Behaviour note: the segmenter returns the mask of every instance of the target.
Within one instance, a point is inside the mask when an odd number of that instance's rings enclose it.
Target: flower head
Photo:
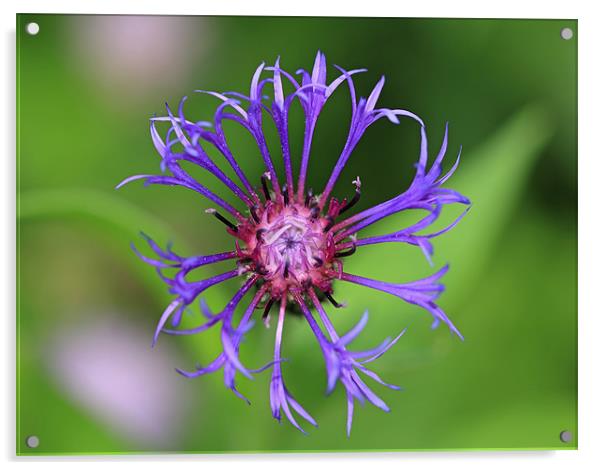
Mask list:
[[[433,162],[429,164],[425,125],[419,117],[407,110],[376,107],[384,82],[383,76],[367,97],[357,98],[352,76],[365,69],[347,71],[338,67],[340,74],[329,84],[325,56],[318,51],[312,71],[299,70],[300,81],[280,67],[279,58],[270,68],[261,63],[252,77],[249,94],[204,92],[220,100],[211,122],[188,120],[184,114],[184,97],[175,114],[167,105],[167,115],[151,119],[151,138],[161,158],[162,175],[134,175],[118,185],[143,179],[146,185],[154,184],[185,187],[199,193],[218,207],[206,211],[221,221],[232,240],[232,250],[219,254],[183,257],[145,237],[155,257],[147,257],[136,251],[142,260],[156,268],[174,297],[159,319],[153,344],[161,332],[176,335],[199,333],[220,324],[223,352],[208,365],[191,372],[180,371],[184,376],[195,377],[223,369],[225,385],[242,398],[234,383],[237,372],[251,379],[253,374],[272,367],[270,400],[273,416],[280,421],[283,413],[294,426],[303,431],[293,412],[314,426],[317,422],[293,397],[283,381],[282,334],[288,307],[294,306],[301,311],[317,340],[325,359],[328,392],[340,383],[346,391],[348,406],[347,433],[351,428],[354,403],[367,401],[388,412],[388,406],[363,382],[366,377],[395,390],[365,366],[385,353],[402,335],[371,350],[358,353],[346,348],[367,324],[367,313],[351,331],[341,337],[337,334],[320,300],[326,298],[337,308],[344,307],[333,298],[335,282],[348,282],[385,292],[422,308],[433,316],[433,328],[442,322],[461,338],[460,333],[436,302],[445,287],[439,282],[448,266],[421,280],[396,284],[362,277],[345,271],[345,259],[364,245],[398,242],[420,247],[430,264],[433,251],[431,240],[453,228],[466,212],[444,229],[429,233],[423,232],[437,220],[444,206],[456,203],[468,205],[470,201],[460,193],[442,186],[457,169],[459,158],[447,173],[443,175],[442,164],[447,148],[447,126],[442,144]],[[369,126],[383,117],[397,125],[401,116],[415,121],[420,131],[421,146],[414,179],[406,191],[373,207],[345,216],[361,199],[361,182],[359,177],[353,181],[354,194],[340,199],[332,196],[332,191],[355,147]],[[306,185],[313,135],[320,113],[334,91],[343,83],[347,84],[351,101],[352,114],[348,137],[323,191],[314,194]],[[265,367],[249,370],[239,359],[240,342],[253,324],[252,317],[256,309],[263,308],[263,320],[268,325],[273,304],[278,306],[274,357]],[[205,323],[190,330],[178,329],[183,311],[211,286],[237,276],[243,280],[242,286],[220,313],[213,314],[203,302],[200,309],[208,319]],[[253,136],[266,169],[257,185],[251,184],[232,152],[223,129],[224,119],[235,122]],[[385,235],[362,237],[360,232],[378,221],[405,210],[422,210],[426,215],[413,225]],[[300,104],[305,118],[303,144],[296,180],[288,137],[288,112],[295,102]],[[219,180],[241,203],[235,207],[193,178],[182,166],[183,161],[196,164]],[[283,179],[277,174],[264,132],[264,119],[271,119],[276,126],[284,165]],[[188,281],[187,274],[202,266],[227,261],[237,265],[203,281]],[[207,152],[207,146],[213,147],[228,163],[239,181],[235,182],[221,170]],[[251,298],[240,321],[234,326],[234,312],[246,296]],[[160,121],[169,122],[169,130],[162,137],[155,126]],[[167,277],[162,271],[169,268],[177,270],[175,276]],[[293,91],[285,95],[283,81],[288,81]],[[268,83],[274,92],[272,98],[264,97]],[[322,325],[313,317],[312,305]]]

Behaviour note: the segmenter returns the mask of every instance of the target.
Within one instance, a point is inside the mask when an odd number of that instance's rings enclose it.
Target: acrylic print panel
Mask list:
[[[20,455],[149,452],[242,452],[482,449],[575,449],[577,445],[576,174],[576,21],[332,18],[80,16],[18,15],[18,451]]]

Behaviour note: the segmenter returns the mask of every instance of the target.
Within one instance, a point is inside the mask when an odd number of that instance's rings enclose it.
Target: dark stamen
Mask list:
[[[260,223],[260,220],[257,214],[258,205],[255,204],[255,205],[250,208],[250,212],[252,217],[256,223]]]
[[[361,183],[359,177],[357,177],[357,178],[353,183],[356,187],[355,193],[352,199],[346,203],[344,207],[339,211],[339,215],[343,213],[354,206],[360,199],[361,193],[360,189],[361,187]]]
[[[268,316],[270,312],[272,306],[274,302],[274,298],[270,298],[266,304],[264,310],[264,312],[261,318],[265,320]]]
[[[283,276],[285,278],[287,278],[289,274],[289,263],[290,262],[286,261],[284,269]]]
[[[313,189],[311,188],[309,188],[304,203],[306,207],[308,207],[310,202],[313,197]]]
[[[271,200],[271,198],[267,183],[268,180],[270,180],[270,176],[269,173],[264,173],[261,177],[262,189],[266,200]]]
[[[314,256],[313,258],[315,262],[316,262],[315,267],[321,267],[323,264],[323,260],[321,258]]]
[[[262,241],[263,235],[263,233],[267,230],[263,228],[260,228],[262,229],[257,230],[256,235],[256,240],[258,241]]]
[[[351,248],[349,250],[345,251],[337,252],[334,256],[338,258],[345,257],[349,256],[355,253],[356,249],[356,245],[354,243]]]
[[[317,206],[313,206],[310,211],[310,215],[312,219],[316,219],[318,216],[320,212],[320,208]]]
[[[269,272],[264,266],[258,263],[257,263],[255,267],[255,270],[258,274],[263,275],[267,275]]]
[[[324,292],[326,298],[332,303],[335,308],[343,308],[344,306],[344,305],[339,303],[334,299],[330,293],[326,292]]]
[[[284,199],[284,204],[286,207],[289,203],[288,189],[286,185],[283,185],[282,191],[283,201]]]
[[[269,314],[272,306],[274,302],[274,298],[270,298],[268,302],[266,303],[262,317],[262,321],[263,321],[266,328],[269,328],[269,318],[270,320]]]
[[[237,226],[235,225],[219,213],[219,212],[212,208],[208,208],[205,212],[213,215],[219,220],[235,232],[237,232]]]
[[[335,223],[335,219],[331,216],[326,214],[325,219],[328,220],[328,224],[324,227],[323,232],[325,233],[329,231],[334,225]]]

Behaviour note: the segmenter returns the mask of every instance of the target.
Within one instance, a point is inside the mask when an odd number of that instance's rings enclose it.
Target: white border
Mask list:
[[[133,0],[89,1],[67,0],[5,1],[1,5],[2,39],[2,103],[6,104],[1,116],[0,139],[6,151],[2,159],[2,188],[3,228],[0,232],[3,265],[0,297],[6,301],[2,313],[1,376],[4,382],[0,390],[4,421],[0,427],[1,456],[12,467],[18,459],[21,468],[38,463],[54,468],[61,468],[66,465],[106,465],[107,461],[120,467],[127,463],[142,468],[161,468],[173,459],[190,468],[209,465],[217,467],[244,465],[246,470],[280,468],[284,465],[292,469],[316,465],[322,466],[343,465],[347,468],[363,468],[375,459],[377,465],[407,465],[414,469],[441,467],[448,469],[544,468],[548,469],[593,468],[599,452],[602,389],[597,358],[602,357],[598,332],[602,332],[602,308],[597,267],[602,266],[600,243],[596,243],[600,233],[602,154],[598,141],[601,104],[600,20],[595,11],[593,1],[556,1],[526,2],[522,0],[507,0],[495,3],[463,0],[447,1],[394,2],[385,0],[328,2],[321,0],[285,1],[183,1],[148,0],[143,3]],[[15,224],[14,194],[15,190],[15,12],[64,13],[275,15],[298,16],[349,16],[570,18],[579,19],[579,361],[579,451],[539,452],[492,452],[369,454],[330,454],[166,456],[83,457],[71,458],[14,458],[15,436],[14,296]]]

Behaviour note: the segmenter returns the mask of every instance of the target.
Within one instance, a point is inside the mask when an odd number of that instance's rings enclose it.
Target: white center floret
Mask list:
[[[285,277],[290,276],[298,280],[305,278],[304,274],[316,264],[316,259],[321,259],[321,245],[323,241],[323,237],[320,231],[313,228],[311,222],[305,217],[292,214],[285,214],[275,220],[264,232],[261,247],[261,252],[265,267],[270,275],[280,274]]]

